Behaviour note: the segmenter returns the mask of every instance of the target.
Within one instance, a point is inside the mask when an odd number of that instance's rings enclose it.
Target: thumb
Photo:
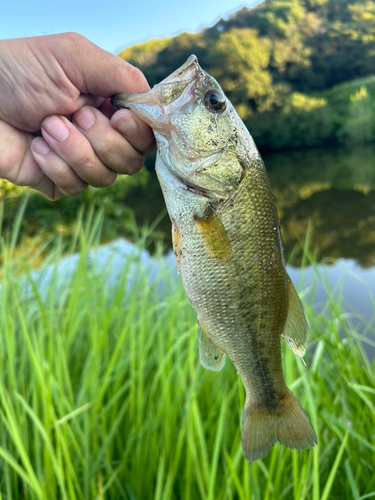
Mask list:
[[[100,48],[81,35],[74,33],[65,33],[60,35],[51,35],[43,38],[51,38],[51,42],[48,43],[49,48],[54,54],[68,78],[83,94],[91,94],[95,96],[108,97],[114,94],[123,92],[127,93],[140,92],[147,92],[150,88],[145,77],[141,71],[119,57]]]

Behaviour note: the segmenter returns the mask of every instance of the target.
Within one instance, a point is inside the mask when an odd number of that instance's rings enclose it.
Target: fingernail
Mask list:
[[[43,156],[47,154],[51,151],[51,149],[45,141],[40,137],[37,138],[33,140],[32,147],[33,151],[37,153],[38,154],[43,155]]]
[[[114,124],[118,130],[122,133],[127,136],[131,136],[138,131],[138,125],[134,118],[132,114],[129,110],[122,110],[117,112],[114,120]]]
[[[78,126],[80,128],[85,131],[89,129],[94,123],[96,119],[96,117],[94,113],[91,108],[86,107],[82,107],[74,116],[74,121]]]
[[[59,142],[64,141],[69,135],[69,130],[67,126],[61,118],[56,116],[52,116],[47,118],[46,118],[43,124],[43,128],[45,129],[48,134],[52,136],[52,138]]]

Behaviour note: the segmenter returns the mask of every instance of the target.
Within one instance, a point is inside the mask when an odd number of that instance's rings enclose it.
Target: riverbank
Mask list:
[[[374,372],[361,343],[354,336],[339,303],[330,302],[323,315],[304,299],[311,330],[311,339],[305,367],[283,343],[284,372],[288,384],[310,416],[319,438],[319,447],[303,452],[291,451],[279,445],[262,461],[250,465],[243,459],[240,438],[240,422],[244,396],[243,385],[228,359],[223,371],[217,374],[204,370],[199,364],[196,317],[172,269],[173,259],[151,283],[147,267],[153,260],[141,248],[135,250],[123,241],[89,252],[89,243],[95,240],[95,221],[91,228],[83,228],[79,235],[81,251],[67,259],[60,261],[61,249],[56,248],[38,272],[44,283],[41,294],[32,269],[26,270],[30,286],[26,293],[18,271],[24,266],[22,255],[15,256],[8,245],[3,246],[2,286],[0,308],[0,367],[0,405],[2,410],[0,454],[1,460],[0,492],[3,497],[18,500],[26,493],[29,499],[134,498],[183,499],[289,499],[368,498],[375,494],[375,478],[372,467],[374,450],[372,393]],[[117,261],[122,247],[128,257]]]

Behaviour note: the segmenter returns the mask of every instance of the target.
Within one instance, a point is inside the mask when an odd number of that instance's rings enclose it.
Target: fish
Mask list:
[[[308,343],[308,326],[300,299],[289,277],[285,266],[279,221],[264,163],[250,134],[216,80],[203,70],[194,54],[178,69],[146,93],[114,95],[111,100],[115,109],[128,108],[153,129],[157,145],[156,170],[172,225],[172,239],[177,271],[181,276],[186,294],[197,314],[200,363],[204,368],[218,372],[223,368],[226,355],[230,358],[243,382],[246,392],[241,434],[244,457],[251,463],[266,456],[277,441],[290,449],[303,450],[317,445],[317,436],[306,413],[285,382],[282,369],[281,336],[297,356],[303,357]]]

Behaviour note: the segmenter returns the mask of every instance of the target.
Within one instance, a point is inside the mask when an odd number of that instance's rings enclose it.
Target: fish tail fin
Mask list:
[[[255,405],[246,400],[243,414],[242,435],[242,444],[245,457],[249,462],[253,462],[267,455],[277,440],[288,448],[300,450],[313,447],[317,444],[317,437],[308,417],[295,396],[288,390],[285,395],[281,398],[277,407],[271,409],[264,406]]]

